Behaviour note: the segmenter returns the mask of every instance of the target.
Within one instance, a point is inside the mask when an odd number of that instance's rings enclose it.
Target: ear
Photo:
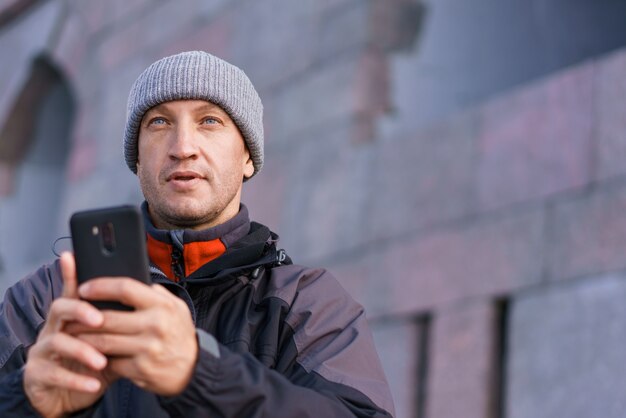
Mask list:
[[[253,175],[254,171],[254,166],[252,158],[250,157],[248,152],[248,156],[246,161],[244,164],[244,168],[243,172],[244,176],[245,179],[249,179]]]
[[[140,137],[142,133],[142,128],[140,123],[139,131],[137,135],[137,140],[135,145],[136,149],[136,166],[139,166],[140,162],[139,153],[139,143]],[[142,118],[142,122],[143,124],[143,120]]]

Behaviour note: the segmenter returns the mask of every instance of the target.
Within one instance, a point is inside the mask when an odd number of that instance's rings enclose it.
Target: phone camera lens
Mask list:
[[[115,236],[113,224],[109,222],[102,225],[100,229],[102,233],[101,235],[102,239],[102,244],[105,254],[110,254],[114,252],[115,248]]]

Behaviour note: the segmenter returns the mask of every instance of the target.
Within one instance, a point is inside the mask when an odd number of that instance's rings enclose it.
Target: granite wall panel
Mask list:
[[[489,418],[494,416],[494,379],[496,371],[496,353],[494,352],[497,320],[493,304],[487,300],[463,304],[459,304],[449,309],[437,310],[432,321],[428,376],[428,392],[426,418]]]
[[[623,302],[626,297],[626,276],[622,273],[609,276],[596,276],[584,281],[568,282],[523,293],[512,300],[509,324],[510,334],[507,373],[506,418],[547,418],[560,417],[579,418],[596,417],[615,418],[623,416],[626,404],[623,394],[626,380],[623,370],[623,347],[626,340],[626,323],[622,320],[626,314],[626,306]]]
[[[593,99],[593,65],[588,64],[563,73],[526,88],[492,101],[481,109],[481,131],[478,137],[479,149],[478,172],[478,198],[480,207],[487,210],[529,200],[543,198],[558,192],[583,186],[591,181]]]

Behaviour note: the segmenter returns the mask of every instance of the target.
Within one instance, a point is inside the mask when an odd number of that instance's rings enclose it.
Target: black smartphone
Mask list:
[[[147,284],[151,283],[146,246],[146,236],[142,216],[137,207],[127,205],[100,209],[83,211],[73,214],[70,220],[70,227],[75,258],[78,284],[97,277],[130,277]],[[133,309],[116,301],[92,301],[94,305],[101,309],[131,310]]]

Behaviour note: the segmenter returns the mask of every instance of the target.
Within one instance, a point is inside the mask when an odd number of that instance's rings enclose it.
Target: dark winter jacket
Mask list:
[[[363,417],[389,417],[393,412],[391,397],[375,350],[362,307],[352,300],[332,276],[322,269],[311,269],[291,264],[283,252],[276,249],[277,236],[266,227],[248,220],[247,211],[243,205],[240,213],[225,224],[203,231],[162,231],[146,221],[151,249],[153,279],[187,302],[198,330],[199,356],[191,381],[181,395],[165,398],[146,392],[124,379],[114,382],[95,406],[77,415],[103,417]],[[57,261],[20,281],[8,290],[0,307],[0,416],[36,416],[24,395],[22,377],[27,350],[35,341],[52,301],[61,295],[62,283],[59,265]],[[217,257],[197,250],[207,242],[215,242],[224,246]],[[171,264],[167,266],[154,260],[163,257],[165,249],[171,249]],[[200,266],[191,266],[199,257],[212,260]]]

